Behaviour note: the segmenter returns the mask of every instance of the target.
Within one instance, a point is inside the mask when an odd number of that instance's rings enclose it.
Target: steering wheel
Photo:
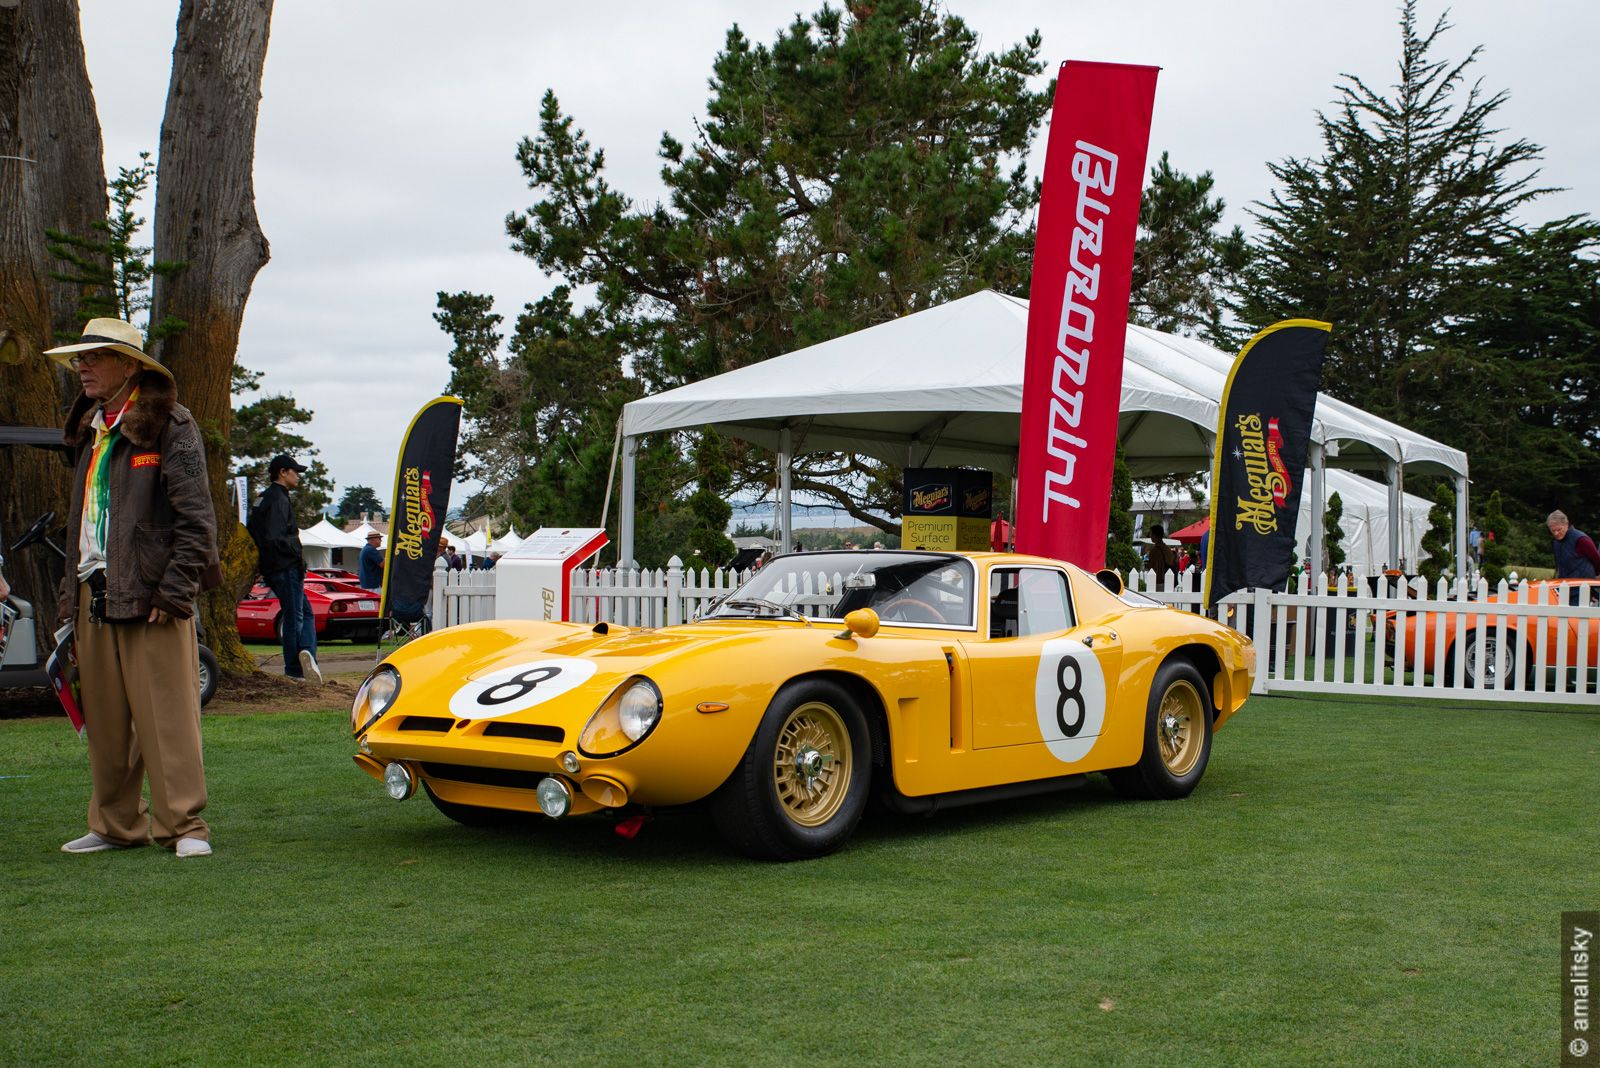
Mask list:
[[[54,511],[47,511],[34,522],[27,531],[12,544],[10,551],[14,552],[43,540],[56,517]]]
[[[938,608],[924,601],[908,596],[900,596],[884,605],[880,613],[883,618],[892,618],[907,622],[925,622],[946,623],[947,621]],[[893,615],[901,608],[912,608],[932,618],[920,619],[909,617],[903,614]]]

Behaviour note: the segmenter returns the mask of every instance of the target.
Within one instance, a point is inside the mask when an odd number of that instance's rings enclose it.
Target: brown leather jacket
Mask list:
[[[107,620],[145,620],[154,606],[182,619],[192,615],[196,593],[221,583],[215,521],[200,432],[190,412],[176,402],[176,389],[168,378],[155,371],[139,374],[139,398],[123,417],[109,460],[110,498],[106,552]],[[60,591],[59,618],[66,619],[76,612],[80,529],[87,466],[93,440],[92,418],[96,403],[81,393],[69,411],[63,440],[77,450],[76,471],[67,515],[66,570]]]

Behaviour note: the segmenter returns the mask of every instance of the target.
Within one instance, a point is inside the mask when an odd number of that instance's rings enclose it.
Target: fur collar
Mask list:
[[[168,378],[157,371],[143,371],[135,378],[140,397],[124,415],[120,427],[125,437],[139,447],[149,449],[157,448],[167,423],[176,413],[178,407],[175,384]],[[97,403],[80,392],[69,410],[63,437],[66,444],[75,448],[84,444],[90,438],[92,414]]]

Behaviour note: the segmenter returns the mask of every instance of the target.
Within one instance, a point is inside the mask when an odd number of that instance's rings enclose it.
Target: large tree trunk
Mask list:
[[[60,332],[75,333],[78,289],[48,279],[52,265],[44,242],[46,227],[87,235],[92,222],[105,219],[108,203],[103,169],[101,136],[86,66],[76,0],[0,0],[0,425],[59,426],[67,396],[76,385],[41,354]],[[35,448],[0,448],[0,533],[12,540],[45,511],[65,512],[69,471],[55,456]],[[41,622],[41,640],[54,622],[59,563],[50,553],[35,549],[7,562],[8,577],[18,594],[33,601]]]
[[[152,325],[176,317],[186,326],[161,341],[161,355],[177,379],[180,400],[194,413],[203,430],[227,581],[204,597],[200,609],[210,644],[225,675],[254,672],[254,664],[239,642],[236,627],[238,588],[254,569],[254,553],[240,549],[242,530],[226,490],[230,468],[231,378],[245,306],[255,277],[271,255],[254,206],[253,161],[260,91],[272,6],[271,0],[183,0],[178,18],[172,72],[161,136],[155,219],[154,258],[185,263],[184,270],[154,279]]]

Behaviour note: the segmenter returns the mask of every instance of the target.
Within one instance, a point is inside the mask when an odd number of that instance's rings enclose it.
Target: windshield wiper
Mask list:
[[[754,609],[771,609],[781,614],[790,616],[810,626],[812,621],[791,606],[782,604],[761,598],[740,598],[725,600],[718,607],[718,611],[727,607]]]

